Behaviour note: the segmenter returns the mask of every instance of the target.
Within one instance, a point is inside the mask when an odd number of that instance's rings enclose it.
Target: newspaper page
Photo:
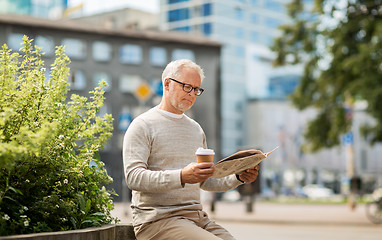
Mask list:
[[[278,148],[277,146],[276,148],[269,152],[261,154],[256,152],[255,150],[251,150],[241,151],[230,156],[218,162],[214,165],[215,171],[212,177],[215,178],[221,178],[233,174],[238,174],[247,169],[253,168],[266,158],[270,154]]]

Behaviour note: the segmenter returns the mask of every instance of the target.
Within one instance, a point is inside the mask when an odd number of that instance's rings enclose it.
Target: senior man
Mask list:
[[[198,239],[235,239],[228,231],[208,218],[207,214],[203,210],[200,201],[200,189],[216,192],[221,192],[233,189],[246,182],[253,182],[258,176],[258,166],[252,169],[248,169],[239,175],[231,175],[220,179],[210,178],[214,171],[213,162],[196,163],[195,151],[200,147],[207,148],[206,137],[201,127],[196,121],[185,115],[185,111],[191,108],[196,100],[204,91],[201,87],[204,76],[202,68],[195,63],[189,60],[182,59],[171,62],[167,65],[162,74],[163,96],[160,104],[147,111],[134,119],[125,134],[123,145],[123,157],[125,178],[128,186],[132,191],[132,206],[134,230],[137,238],[146,240],[151,239]]]

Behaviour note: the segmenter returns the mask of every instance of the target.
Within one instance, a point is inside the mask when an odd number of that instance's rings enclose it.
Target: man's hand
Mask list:
[[[202,182],[206,180],[213,175],[214,170],[213,163],[211,162],[205,162],[201,163],[191,163],[187,166],[182,169],[181,172],[181,183],[183,184],[187,183],[189,184],[193,184]]]
[[[259,172],[258,172],[260,167],[258,165],[251,169],[248,169],[244,171],[240,174],[239,175],[239,179],[244,182],[248,183],[252,182],[256,180]]]

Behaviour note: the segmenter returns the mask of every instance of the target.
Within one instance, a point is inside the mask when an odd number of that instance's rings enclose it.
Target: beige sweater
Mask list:
[[[169,116],[161,111],[157,106],[134,119],[125,134],[123,145],[123,153],[124,171],[127,184],[132,191],[133,226],[176,215],[177,210],[201,210],[200,197],[200,188],[207,191],[226,191],[235,188],[242,183],[233,175],[220,179],[211,178],[200,184],[186,184],[182,186],[180,177],[181,169],[192,162],[196,162],[195,150],[200,147],[206,147],[206,140],[204,132],[198,123],[185,115],[179,119]]]

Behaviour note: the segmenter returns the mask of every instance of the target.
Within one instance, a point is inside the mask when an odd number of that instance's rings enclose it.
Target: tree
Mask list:
[[[340,144],[340,136],[350,130],[352,123],[349,110],[356,101],[367,101],[367,107],[365,111],[376,120],[374,125],[363,126],[361,130],[370,142],[374,143],[382,141],[382,85],[382,0],[315,0],[309,13],[302,0],[292,0],[287,6],[288,15],[292,18],[292,23],[280,27],[282,34],[274,42],[272,48],[276,53],[274,64],[278,66],[288,64],[303,64],[304,68],[300,83],[291,97],[292,103],[301,110],[314,106],[318,111],[317,116],[309,122],[305,134],[307,142],[305,146],[307,150],[314,151],[335,146]]]
[[[69,59],[64,53],[63,47],[57,47],[55,63],[51,66],[50,77],[46,78],[44,65],[39,47],[34,45],[25,35],[20,53],[13,52],[4,45],[0,51],[0,211],[0,235],[6,235],[85,228],[113,222],[110,212],[114,207],[111,196],[114,192],[104,188],[112,181],[97,153],[112,135],[112,117],[108,113],[103,117],[98,116],[97,111],[103,106],[105,81],[90,92],[90,99],[73,94],[67,99],[68,87]]]

